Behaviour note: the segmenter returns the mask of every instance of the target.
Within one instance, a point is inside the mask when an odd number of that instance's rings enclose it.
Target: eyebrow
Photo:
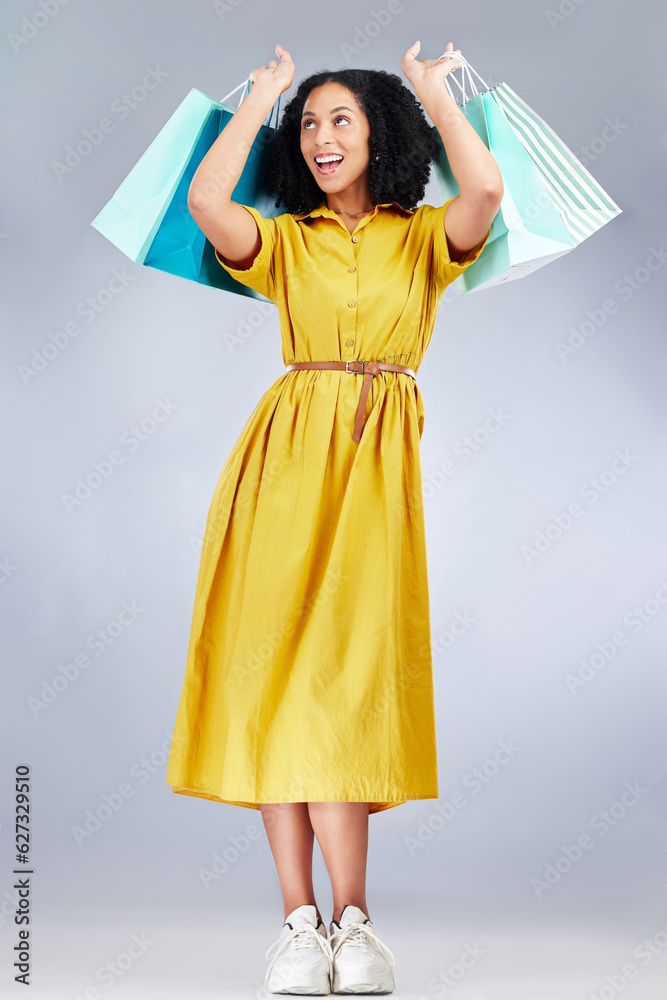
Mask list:
[[[334,113],[341,110],[346,110],[350,111],[354,113],[351,109],[345,106],[338,106],[330,110],[330,114]],[[304,111],[302,117],[302,118],[310,115],[315,117],[315,113],[311,111]]]

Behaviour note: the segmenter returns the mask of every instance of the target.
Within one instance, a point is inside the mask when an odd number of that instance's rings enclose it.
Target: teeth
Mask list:
[[[315,158],[317,163],[331,162],[334,160],[342,160],[343,157],[339,154],[332,154],[327,156],[318,156]]]

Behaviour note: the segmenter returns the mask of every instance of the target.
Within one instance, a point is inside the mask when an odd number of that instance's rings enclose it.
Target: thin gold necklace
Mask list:
[[[356,213],[348,213],[340,210],[338,214],[345,214],[350,217],[355,218],[363,214],[368,214],[368,212],[373,211],[373,207],[369,208],[371,209],[366,210]]]

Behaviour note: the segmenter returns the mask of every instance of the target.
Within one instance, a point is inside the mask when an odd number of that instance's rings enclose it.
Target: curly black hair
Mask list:
[[[286,104],[267,157],[266,182],[269,191],[278,195],[275,206],[285,205],[285,211],[292,214],[307,212],[320,205],[326,197],[306,163],[300,148],[301,119],[306,99],[314,88],[329,82],[335,82],[344,86],[354,94],[369,123],[370,135],[369,196],[373,205],[397,201],[405,209],[414,209],[423,197],[429,179],[431,162],[438,158],[440,145],[417,99],[396,74],[380,70],[358,69],[343,69],[334,71],[323,70],[302,80],[293,98]]]

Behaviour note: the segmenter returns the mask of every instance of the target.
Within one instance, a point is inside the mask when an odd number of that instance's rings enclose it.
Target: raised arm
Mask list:
[[[435,125],[443,143],[452,172],[458,184],[460,193],[452,200],[445,214],[444,223],[451,260],[458,261],[480,242],[489,230],[500,205],[504,189],[501,172],[495,159],[450,95],[444,83],[444,77],[461,63],[450,57],[433,60],[416,60],[421,43],[417,42],[405,52],[402,68],[415,87],[416,94]],[[446,51],[453,51],[453,42],[446,45]]]
[[[251,214],[242,206],[232,200],[231,195],[240,178],[251,148],[260,128],[281,93],[291,85],[294,69],[290,53],[276,45],[276,52],[281,61],[279,66],[271,59],[269,67],[263,66],[251,72],[250,77],[252,83],[250,91],[202,160],[192,179],[188,194],[188,208],[198,226],[230,267],[249,268],[261,247],[261,240],[257,224]]]

